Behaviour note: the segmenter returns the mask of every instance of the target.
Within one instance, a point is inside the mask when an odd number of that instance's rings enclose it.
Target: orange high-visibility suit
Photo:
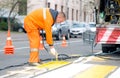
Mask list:
[[[29,41],[30,41],[30,55],[29,62],[31,63],[36,62],[40,62],[39,55],[40,37],[40,29],[41,29],[45,30],[46,34],[46,40],[49,45],[53,45],[52,32],[52,26],[54,23],[56,19],[58,12],[54,10],[48,8],[44,9],[46,8],[40,8],[38,9],[34,11],[33,11],[26,16],[24,20],[24,27],[27,33]]]

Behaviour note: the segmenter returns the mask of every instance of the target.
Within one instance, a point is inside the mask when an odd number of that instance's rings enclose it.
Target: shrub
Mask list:
[[[1,23],[0,21],[0,30],[8,30],[8,24],[6,22],[2,21]]]

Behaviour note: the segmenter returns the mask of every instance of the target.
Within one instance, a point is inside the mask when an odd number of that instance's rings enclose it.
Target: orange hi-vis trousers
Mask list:
[[[30,53],[29,62],[32,62],[30,63],[35,62],[40,62],[39,55],[39,51],[40,39],[40,35],[39,30],[35,29],[37,30],[30,30],[32,31],[27,33],[30,43]]]

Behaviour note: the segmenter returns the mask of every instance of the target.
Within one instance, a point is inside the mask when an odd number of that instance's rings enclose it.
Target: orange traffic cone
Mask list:
[[[66,41],[65,36],[63,36],[63,40],[61,45],[62,47],[66,47],[67,46],[67,42]]]
[[[7,38],[6,45],[4,48],[4,53],[7,54],[14,54],[14,46],[12,46],[12,41],[10,35],[10,30],[8,30]]]
[[[40,50],[44,50],[43,41],[42,42],[42,37],[40,35],[40,44],[39,48]]]

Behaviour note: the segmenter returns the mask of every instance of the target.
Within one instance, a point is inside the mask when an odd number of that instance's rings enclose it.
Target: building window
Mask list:
[[[17,5],[19,5],[18,10],[18,14],[21,15],[26,15],[27,13],[27,0],[20,0],[19,4]],[[22,6],[21,7],[21,5],[22,5]]]
[[[61,6],[61,12],[63,12],[63,6]]]
[[[76,10],[76,21],[78,21],[78,10]]]
[[[48,8],[50,8],[50,3],[48,3]]]
[[[69,8],[67,8],[67,19],[69,19]]]
[[[57,10],[57,4],[55,4],[55,10]]]
[[[86,21],[86,12],[84,12],[84,21]]]
[[[74,20],[74,9],[72,9],[72,20]]]

